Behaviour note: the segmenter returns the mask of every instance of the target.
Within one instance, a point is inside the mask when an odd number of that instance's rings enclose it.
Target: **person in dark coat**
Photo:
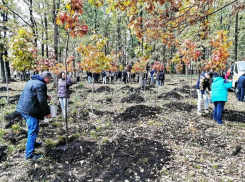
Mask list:
[[[61,104],[62,114],[64,118],[66,114],[65,110],[68,114],[68,106],[70,95],[69,87],[73,84],[70,77],[68,75],[67,77],[67,81],[65,80],[66,78],[66,74],[63,70],[60,74],[60,78],[58,84],[58,90],[57,97],[59,98],[60,106]]]
[[[20,113],[27,123],[28,127],[28,131],[26,149],[26,159],[37,159],[43,156],[34,153],[35,146],[41,145],[41,142],[36,142],[36,139],[38,135],[39,131],[39,121],[40,119],[44,119],[44,117],[49,118],[51,117],[50,109],[48,105],[47,100],[51,98],[47,95],[47,88],[46,84],[48,84],[52,77],[50,72],[44,71],[41,76],[39,75],[35,75],[31,76],[31,80],[28,81],[19,99],[16,109],[16,111]]]
[[[97,73],[93,73],[94,82],[97,83],[98,83],[99,78],[99,74]]]
[[[105,84],[106,84],[106,73],[103,69],[102,74],[102,83]]]
[[[118,84],[119,83],[121,83],[122,75],[122,71],[119,70],[117,73]]]
[[[237,87],[238,87],[238,91],[237,96],[238,101],[243,101],[245,88],[245,74],[243,74],[243,75],[239,77]]]
[[[87,74],[87,83],[91,83],[92,77],[92,73],[88,71]]]
[[[127,70],[126,68],[123,72],[122,77],[123,75],[123,81],[126,85],[127,77]]]
[[[157,77],[158,83],[159,86],[163,86],[164,84],[165,76],[163,70],[160,70],[158,74],[158,79]]]
[[[147,82],[148,74],[146,69],[144,73],[143,72],[142,82],[142,86],[146,86]]]

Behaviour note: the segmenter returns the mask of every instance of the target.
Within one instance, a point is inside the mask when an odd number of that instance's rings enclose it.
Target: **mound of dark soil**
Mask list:
[[[135,91],[135,88],[131,87],[127,85],[127,86],[122,87],[121,90],[124,90],[132,92]]]
[[[4,116],[4,118],[7,122],[5,126],[5,128],[8,128],[12,126],[14,124],[23,122],[22,121],[22,117],[20,113],[16,111],[15,111],[12,113]]]
[[[160,143],[156,141],[143,138],[130,138],[122,137],[115,141],[99,146],[92,142],[86,142],[76,143],[70,144],[68,149],[66,146],[57,147],[56,149],[49,149],[46,155],[65,165],[68,164],[66,169],[62,169],[65,171],[59,179],[63,181],[68,178],[71,180],[72,176],[68,176],[69,172],[76,168],[82,170],[84,174],[82,176],[78,181],[90,181],[95,179],[99,181],[124,181],[128,179],[130,181],[137,181],[138,178],[141,181],[145,181],[149,180],[153,181],[158,178],[157,171],[161,170],[166,162],[170,160],[170,152]]]
[[[168,92],[164,94],[164,93],[158,96],[157,97],[157,98],[162,99],[171,99],[172,98],[180,100],[183,99],[183,98],[184,97],[179,94],[175,92],[169,91],[171,92]]]
[[[7,87],[0,87],[0,92],[2,92],[7,91]],[[13,89],[9,88],[8,88],[9,91]]]
[[[122,98],[120,102],[125,103],[123,102],[132,103],[140,103],[145,101],[145,99],[141,96],[136,94],[132,94],[127,97],[123,98]]]
[[[185,111],[190,112],[197,107],[194,106],[186,103],[178,102],[173,102],[169,103],[162,106],[166,107],[166,109],[173,111]]]
[[[152,88],[156,88],[155,85],[150,85],[148,86],[141,86],[137,88],[136,87],[136,91],[142,91],[147,90],[145,91],[149,90],[152,90]]]
[[[225,121],[224,122],[227,120],[232,122],[236,122],[245,123],[245,113],[242,111],[228,110],[226,113],[226,109],[223,113],[223,117],[221,118]]]
[[[100,116],[104,116],[106,114],[107,115],[111,115],[115,113],[113,112],[107,111],[103,111],[95,109],[93,109],[93,113],[96,115]],[[92,112],[92,110],[90,109],[87,110],[90,112]]]
[[[5,161],[6,156],[7,156],[6,152],[7,148],[7,146],[0,146],[0,161],[1,163],[4,159]]]
[[[97,102],[104,103],[112,103],[112,98],[104,98],[106,99],[97,100]]]
[[[135,122],[139,121],[142,117],[147,117],[151,118],[155,117],[156,114],[160,113],[160,108],[156,107],[151,107],[144,105],[138,105],[134,106],[127,108],[125,112],[120,114],[116,117],[114,119],[115,122]]]
[[[20,141],[26,138],[27,138],[27,131],[23,129],[19,129],[19,131],[13,132],[11,132],[5,135],[3,135],[3,139],[7,141],[9,141],[13,144],[18,144],[19,142]]]
[[[102,86],[100,87],[94,91],[100,93],[107,91],[105,92],[113,92],[114,90],[108,86]]]

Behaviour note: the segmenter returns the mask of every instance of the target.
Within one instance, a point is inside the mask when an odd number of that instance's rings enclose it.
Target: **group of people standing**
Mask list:
[[[228,99],[228,89],[232,88],[232,84],[231,80],[225,79],[224,80],[223,75],[219,75],[212,70],[210,72],[202,73],[199,78],[197,82],[196,88],[198,97],[197,110],[197,114],[199,115],[203,114],[201,112],[202,99],[204,102],[204,112],[208,113],[208,105],[210,101],[208,96],[207,94],[207,90],[209,91],[211,98],[211,102],[214,104],[213,119],[215,121],[219,124],[224,124],[222,120],[222,114],[224,109],[225,103]]]
[[[150,71],[146,71],[143,73],[134,73],[132,74],[128,69],[124,69],[126,70],[120,71],[120,70],[116,72],[106,71],[102,71],[101,75],[103,84],[107,84],[108,82],[113,83],[115,83],[117,80],[117,83],[122,83],[127,84],[125,83],[139,82],[140,76],[142,79],[142,84],[144,87],[147,83],[148,82],[150,84],[156,84],[156,86],[162,86],[164,85],[165,75],[163,70],[157,71],[153,69]],[[87,83],[92,83],[92,78],[94,81],[94,83],[99,83],[99,79],[100,75],[99,73],[95,73],[87,72]]]

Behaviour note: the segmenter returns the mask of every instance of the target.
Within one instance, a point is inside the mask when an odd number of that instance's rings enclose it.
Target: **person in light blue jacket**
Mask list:
[[[218,76],[213,79],[212,87],[212,91],[211,95],[212,101],[214,104],[214,108],[213,119],[219,124],[223,124],[222,119],[222,115],[225,103],[226,101],[227,103],[228,93],[228,88],[229,90],[232,86],[232,82],[224,79],[223,80],[222,76]]]

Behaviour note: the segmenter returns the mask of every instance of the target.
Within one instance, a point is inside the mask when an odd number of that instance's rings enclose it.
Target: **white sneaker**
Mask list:
[[[202,114],[202,113],[198,111],[197,112],[197,113],[200,117]]]
[[[206,108],[204,111],[205,113],[209,113],[209,112]]]

